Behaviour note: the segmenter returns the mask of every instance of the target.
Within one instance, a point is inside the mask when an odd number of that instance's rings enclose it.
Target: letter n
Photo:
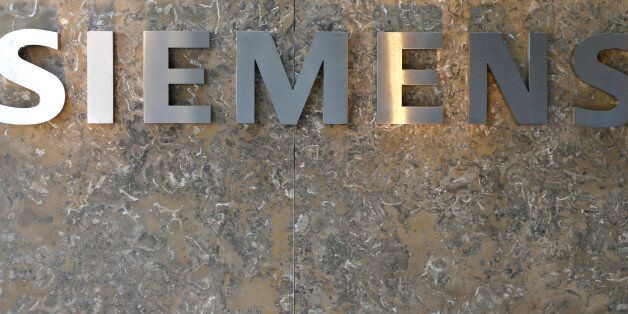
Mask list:
[[[533,33],[529,34],[528,53],[529,73],[528,88],[518,72],[517,67],[509,55],[505,45],[499,33],[469,33],[469,74],[468,78],[469,96],[469,122],[473,124],[482,124],[487,122],[487,72],[489,67],[500,90],[517,123],[522,124],[547,124],[548,85],[547,80],[547,34],[541,33]]]

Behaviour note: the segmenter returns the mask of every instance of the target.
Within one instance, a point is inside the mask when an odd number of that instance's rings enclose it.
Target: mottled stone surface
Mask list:
[[[241,3],[229,1],[41,1],[21,4],[2,4],[2,33],[29,26],[60,31],[60,52],[31,48],[26,51],[27,57],[61,75],[68,92],[68,100],[62,114],[48,124],[27,127],[1,126],[0,229],[0,311],[52,310],[81,312],[119,310],[161,312],[186,311],[291,311],[293,293],[291,240],[293,180],[293,135],[291,129],[277,124],[273,115],[260,115],[260,124],[247,126],[235,124],[235,30],[268,30],[273,32],[282,51],[291,51],[293,5],[291,1],[260,1]],[[206,67],[206,86],[183,85],[171,88],[173,103],[212,105],[215,123],[208,125],[149,125],[143,123],[142,38],[144,30],[210,30],[212,47],[208,50],[174,50],[172,61],[174,67]],[[85,41],[87,29],[115,31],[116,83],[116,124],[103,126],[87,125],[85,117]],[[31,95],[5,82],[1,100],[9,102],[18,97],[33,102]],[[271,112],[268,98],[260,91],[258,99],[262,112]],[[286,54],[283,61],[290,63],[292,55]]]
[[[308,32],[297,41],[299,61],[308,53],[304,48],[315,31],[349,31],[351,52],[351,125],[338,127],[321,127],[320,94],[311,98],[308,115],[300,123],[296,139],[296,307],[298,311],[447,312],[575,312],[618,311],[626,309],[626,159],[628,138],[624,128],[598,130],[570,125],[572,105],[595,97],[594,103],[601,107],[612,100],[577,82],[569,63],[574,44],[593,34],[605,32],[626,32],[626,12],[619,1],[574,2],[570,1],[495,2],[351,1],[327,2],[297,1],[297,33]],[[515,123],[494,83],[489,86],[489,122],[485,127],[466,124],[467,31],[502,31],[510,51],[525,75],[527,32],[546,32],[550,34],[550,124],[543,126],[520,126]],[[380,31],[443,31],[445,45],[431,64],[439,70],[440,104],[445,106],[445,124],[436,126],[387,126],[374,124],[376,33]],[[614,51],[613,64],[627,71],[626,55]],[[408,53],[404,64],[418,64],[415,54]],[[431,100],[413,105],[433,105]]]
[[[0,126],[0,312],[204,311],[214,312],[620,312],[628,310],[628,244],[626,182],[628,143],[626,127],[595,129],[571,125],[573,105],[600,108],[612,106],[613,98],[578,81],[569,65],[574,45],[596,33],[628,31],[626,5],[621,1],[490,1],[260,0],[256,1],[0,0],[0,35],[22,27],[60,31],[60,51],[34,47],[23,50],[24,57],[59,76],[68,90],[64,112],[48,123],[36,126]],[[315,31],[348,31],[350,40],[350,125],[328,126],[322,124],[322,84],[317,82],[298,126],[279,125],[260,79],[257,92],[257,124],[235,124],[235,32],[239,30],[271,30],[290,77],[302,67]],[[527,32],[549,32],[550,122],[543,126],[516,125],[494,82],[489,85],[489,123],[482,126],[468,125],[466,104],[467,36],[468,31],[500,31],[525,78]],[[405,90],[407,105],[445,105],[445,123],[437,126],[375,125],[376,35],[380,31],[443,31],[446,46],[437,52],[404,52],[404,66],[438,68],[440,86]],[[172,50],[171,66],[206,68],[206,84],[170,87],[173,105],[212,105],[214,123],[207,125],[149,125],[143,123],[142,38],[143,30],[208,30],[211,34],[211,49]],[[85,44],[87,30],[115,30],[116,98],[115,124],[100,126],[86,124]],[[14,106],[32,106],[38,96],[0,78],[0,102]],[[604,62],[627,73],[628,53],[611,50],[600,55]]]

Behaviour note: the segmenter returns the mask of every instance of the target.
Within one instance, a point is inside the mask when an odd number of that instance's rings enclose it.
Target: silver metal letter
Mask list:
[[[473,124],[485,124],[487,119],[487,66],[490,68],[503,96],[518,124],[547,124],[547,104],[548,100],[547,73],[547,33],[529,33],[528,52],[529,76],[528,82],[529,90],[521,78],[515,64],[508,54],[506,47],[499,33],[469,33],[469,73],[468,77],[469,95],[469,122]]]
[[[439,49],[443,47],[443,33],[417,32],[379,32],[377,38],[377,123],[384,124],[437,124],[443,122],[443,107],[418,107],[402,106],[402,89],[404,85],[437,85],[437,71],[432,69],[422,70],[402,70],[402,49]]]
[[[184,31],[144,31],[144,122],[149,123],[211,123],[211,106],[169,106],[169,84],[204,84],[204,69],[169,69],[169,48],[209,48],[209,32],[205,31],[188,32]]]
[[[573,65],[575,73],[585,82],[608,93],[618,99],[618,105],[611,110],[603,111],[589,110],[575,106],[574,119],[575,124],[593,127],[605,127],[620,126],[628,122],[628,76],[621,72],[605,65],[598,60],[598,55],[602,50],[611,49],[617,49],[628,50],[628,34],[615,34],[599,34],[586,39],[576,46],[573,57]]]
[[[38,105],[28,108],[17,108],[4,105],[0,105],[0,123],[20,125],[30,125],[44,123],[54,118],[62,111],[65,101],[65,90],[61,81],[54,75],[20,58],[18,53],[21,48],[34,45],[43,46],[58,50],[58,34],[54,32],[34,29],[24,29],[8,33],[0,39],[0,75],[15,83],[31,90],[39,95],[40,100]]]
[[[323,98],[323,123],[328,124],[348,124],[348,34],[344,32],[320,32],[316,34],[308,55],[305,61],[297,82],[292,88],[279,56],[277,49],[269,32],[237,32],[237,100],[236,119],[238,123],[254,123],[254,114],[255,65],[257,64],[274,106],[280,123],[293,125],[297,123],[322,64],[324,73],[323,84],[324,93]]]
[[[93,123],[112,124],[114,119],[113,104],[114,83],[113,78],[113,32],[109,31],[88,31],[87,36],[87,117],[88,123]]]

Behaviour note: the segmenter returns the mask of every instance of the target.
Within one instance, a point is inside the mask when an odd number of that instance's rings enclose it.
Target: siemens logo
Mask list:
[[[319,71],[323,71],[323,120],[325,124],[348,124],[348,34],[344,32],[319,32],[315,36],[296,83],[292,85],[287,75],[270,32],[236,32],[236,122],[241,123],[255,123],[255,75],[257,66],[281,124],[297,124]],[[530,33],[528,41],[528,84],[521,77],[499,33],[472,33],[468,34],[468,114],[470,124],[484,124],[487,118],[487,73],[491,71],[514,118],[520,124],[547,124],[548,100],[548,35],[544,33]],[[435,50],[443,48],[443,34],[432,32],[382,32],[377,34],[377,101],[376,122],[383,124],[438,124],[443,122],[443,107],[403,106],[402,101],[402,87],[410,85],[438,85],[437,73],[435,69],[412,70],[402,69],[402,50],[407,49],[426,49]],[[204,69],[182,69],[169,67],[169,48],[210,48],[210,33],[205,31],[145,31],[144,38],[144,121],[148,123],[211,123],[211,106],[169,106],[169,84],[204,84]],[[58,49],[58,33],[34,29],[23,29],[6,34],[0,40],[0,75],[17,84],[36,92],[40,99],[38,105],[23,109],[0,104],[0,124],[31,125],[47,122],[59,114],[65,104],[65,89],[60,80],[52,74],[20,58],[18,51],[26,46],[42,46]],[[577,45],[573,53],[573,70],[582,81],[607,93],[617,99],[617,105],[612,110],[600,111],[574,107],[574,123],[578,125],[601,127],[621,126],[628,121],[628,76],[600,62],[597,57],[601,51],[611,49],[628,50],[628,34],[609,33],[596,35],[586,39]],[[114,102],[113,57],[114,33],[107,31],[89,31],[87,42],[87,123],[113,123]]]

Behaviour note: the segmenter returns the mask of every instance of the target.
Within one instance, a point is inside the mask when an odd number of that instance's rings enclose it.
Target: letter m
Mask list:
[[[270,32],[237,32],[237,71],[236,122],[241,123],[255,123],[255,66],[257,65],[280,123],[294,125],[298,122],[321,66],[323,67],[323,123],[328,124],[346,124],[348,120],[348,34],[344,32],[320,32],[316,34],[308,55],[305,61],[296,84],[292,87],[287,75]]]

